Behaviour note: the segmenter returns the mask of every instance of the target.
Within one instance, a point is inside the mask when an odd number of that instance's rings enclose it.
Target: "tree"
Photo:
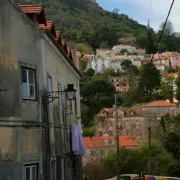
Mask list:
[[[87,60],[85,60],[81,59],[80,62],[80,70],[83,71],[87,68],[87,64],[88,64]]]
[[[165,35],[169,35],[173,33],[174,30],[172,22],[168,20],[165,26],[164,33]],[[160,25],[161,31],[163,29],[165,22],[164,22]]]
[[[146,46],[147,37],[146,34],[143,34],[139,35],[136,39],[136,46],[140,48],[145,48]]]
[[[174,46],[173,48],[175,40],[173,34],[173,25],[171,21],[167,21],[166,26],[164,21],[160,26],[161,31],[160,32],[163,30],[164,24],[165,26],[163,34],[161,41],[162,46],[166,47],[165,48],[165,50],[172,51],[174,50]]]
[[[90,68],[83,74],[90,77],[93,77],[95,73],[95,70],[91,68]]]
[[[157,69],[153,63],[149,63],[147,64],[143,64],[140,70],[140,79],[141,89],[142,87],[145,94],[144,95],[150,98],[152,98],[153,93],[154,93],[159,89],[161,78],[159,69],[158,71]]]
[[[127,72],[128,69],[132,66],[132,62],[129,60],[124,60],[123,62],[122,60],[121,67],[122,69]]]
[[[106,49],[104,48],[109,48],[109,45],[107,41],[103,41],[100,45],[100,48]]]
[[[111,76],[114,76],[115,74],[115,70],[112,68],[107,68],[105,72],[107,74]]]
[[[90,54],[94,53],[93,52],[92,48],[85,44],[80,43],[76,45],[76,49],[82,53]]]
[[[179,75],[175,81],[176,87],[177,87],[176,90],[176,98],[179,102],[180,100],[180,77]]]
[[[150,24],[148,21],[147,32],[147,37],[146,50],[146,54],[150,54],[157,53],[154,51],[156,51],[154,43],[154,39],[153,38],[154,32],[152,28],[151,29]]]
[[[123,54],[128,53],[128,50],[126,49],[122,49],[120,52],[120,54]]]
[[[127,149],[121,148],[120,151],[120,169],[122,174],[139,174],[140,170],[144,172],[144,174],[148,174],[148,167],[149,165],[148,160],[148,156],[149,146],[148,141],[143,141],[145,142],[140,143],[139,147],[138,147],[134,149]],[[151,144],[151,152],[150,150],[151,159],[154,160],[155,166],[153,170],[153,173],[157,175],[168,175],[168,164],[170,164],[174,159],[166,150],[159,141],[152,139]],[[109,167],[113,173],[114,171],[114,177],[115,175],[116,169],[115,163],[116,165],[116,153],[112,153],[107,157],[105,159],[105,165],[107,166],[107,170]]]
[[[174,93],[174,88],[173,83],[174,85],[174,79],[173,77],[169,77],[169,78],[164,79],[166,80],[161,81],[160,89],[159,90],[159,94],[162,98],[163,99],[168,99],[172,102],[173,101]]]

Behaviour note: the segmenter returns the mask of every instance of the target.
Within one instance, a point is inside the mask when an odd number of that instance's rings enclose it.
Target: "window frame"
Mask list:
[[[37,87],[36,72],[36,68],[30,68],[25,66],[21,66],[21,94],[22,100],[37,101]],[[34,98],[27,98],[23,97],[22,92],[22,83],[23,85],[22,78],[22,72],[24,68],[26,71],[26,77],[29,82],[29,71],[33,71],[34,75]],[[31,85],[33,84],[30,84],[28,81],[28,87]],[[27,76],[28,73],[28,78]]]
[[[32,168],[35,167],[35,179],[36,180],[38,180],[38,164],[26,164],[25,167],[25,180],[26,180],[26,172],[27,168],[30,168],[30,180],[33,180],[34,180],[34,179],[32,179]]]

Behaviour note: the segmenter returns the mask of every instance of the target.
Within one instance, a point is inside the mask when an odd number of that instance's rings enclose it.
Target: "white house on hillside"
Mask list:
[[[122,49],[126,49],[128,52],[132,53],[136,51],[136,48],[129,45],[124,44],[120,44],[115,46],[112,48],[114,50],[115,54],[119,54],[120,53]]]
[[[92,55],[91,57],[91,61],[90,59],[88,63],[87,69],[91,68],[95,70],[96,73],[101,73],[105,71],[106,69],[111,67],[111,60],[112,60],[111,56],[109,52],[106,52],[103,58],[103,56],[96,56]]]

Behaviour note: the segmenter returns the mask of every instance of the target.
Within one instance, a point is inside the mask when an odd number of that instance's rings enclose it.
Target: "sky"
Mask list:
[[[131,18],[138,21],[138,22],[142,24],[147,25],[148,21],[148,19],[150,19],[150,23],[152,27],[156,30],[158,30],[161,23],[164,22],[168,13],[172,0],[97,0],[97,2],[100,6],[109,11],[113,11],[115,8],[119,9],[119,13],[123,13],[128,15]],[[175,2],[170,15],[169,20],[173,23],[174,31],[176,32],[180,32],[180,8],[179,10],[180,4],[180,0],[175,0]]]

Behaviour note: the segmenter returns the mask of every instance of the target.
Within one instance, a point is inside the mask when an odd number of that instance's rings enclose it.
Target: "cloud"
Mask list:
[[[113,3],[119,4],[119,7],[123,6],[121,5],[125,6],[127,2],[136,8],[137,9],[132,9],[133,13],[131,13],[132,18],[139,21],[139,22],[143,24],[147,24],[147,19],[150,19],[151,25],[151,26],[157,30],[162,22],[165,21],[166,17],[170,7],[172,0],[103,0],[106,1],[111,1],[113,7]],[[174,26],[174,30],[178,32],[180,32],[180,20],[179,22],[180,14],[180,9],[179,11],[180,4],[180,0],[176,0],[173,7],[170,15],[169,20],[171,20]]]

